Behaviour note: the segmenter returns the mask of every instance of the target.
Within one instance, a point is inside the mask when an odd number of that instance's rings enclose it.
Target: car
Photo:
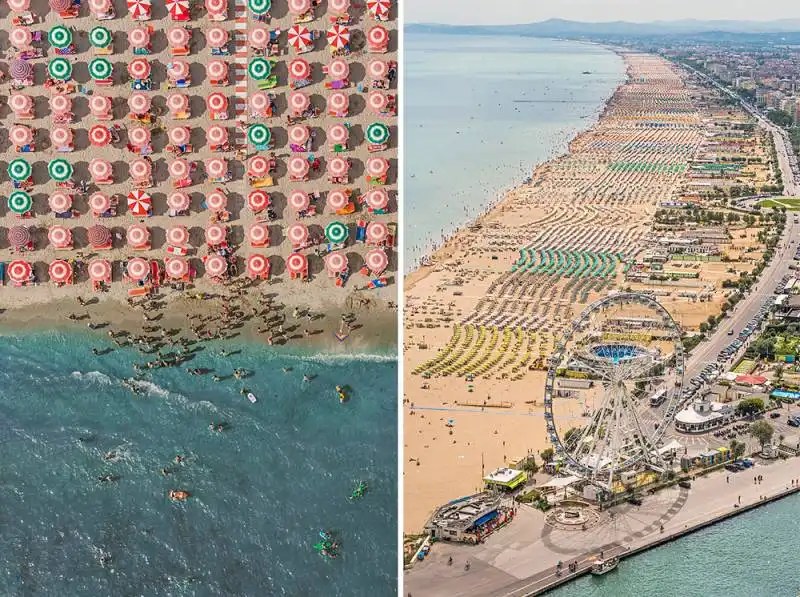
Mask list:
[[[728,330],[727,334],[728,336],[732,336],[734,333],[734,329],[732,328]]]
[[[642,499],[635,496],[632,496],[627,499],[627,502],[633,505],[639,506],[643,503]]]
[[[773,412],[771,413],[770,414],[770,418],[775,419],[780,417],[782,415],[778,412]]]
[[[686,489],[690,489],[691,485],[690,481],[686,480],[681,480],[683,481],[679,481],[678,486],[681,488]]]
[[[800,421],[796,420],[798,419],[794,417],[789,417],[787,420],[787,424],[792,427],[800,427]]]

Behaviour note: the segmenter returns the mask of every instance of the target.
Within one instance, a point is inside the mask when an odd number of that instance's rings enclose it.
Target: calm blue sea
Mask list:
[[[224,376],[237,366],[257,372],[250,380],[217,382],[173,369],[148,374],[137,397],[119,383],[134,373],[131,362],[147,360],[137,353],[119,350],[97,358],[89,350],[103,341],[76,334],[50,333],[1,337],[0,342],[0,596],[60,597],[137,596],[154,597],[393,596],[396,592],[397,482],[396,361],[377,357],[360,360],[288,355],[253,346],[207,345],[190,366],[212,368]],[[342,555],[334,561],[325,560],[312,549],[320,529],[335,529],[342,541]],[[369,483],[369,494],[354,504],[346,499],[359,478]],[[194,496],[186,503],[171,503],[166,496],[170,489],[188,489]],[[352,387],[350,403],[340,406],[334,389],[337,384]],[[225,433],[211,433],[207,426],[213,421],[231,425]],[[260,398],[253,405],[239,392],[245,386]],[[223,358],[215,352],[221,347],[242,353]],[[118,475],[118,482],[100,483],[97,476]],[[103,552],[112,557],[104,567],[100,562]],[[176,454],[184,455],[184,465],[174,464]],[[113,451],[118,458],[108,462],[103,456]],[[160,472],[165,466],[173,471],[166,477]],[[304,383],[303,374],[317,376]]]
[[[534,165],[565,152],[570,139],[593,124],[607,99],[624,79],[624,64],[619,56],[601,47],[573,42],[527,38],[441,35],[410,33],[405,36],[404,95],[405,114],[404,159],[405,178],[406,270],[415,269],[420,257],[454,231],[476,217],[504,191],[528,177]]]

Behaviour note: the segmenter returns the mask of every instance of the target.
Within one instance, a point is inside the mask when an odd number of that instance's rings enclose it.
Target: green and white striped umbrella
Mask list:
[[[250,61],[248,68],[248,73],[251,78],[259,81],[267,79],[271,74],[271,63],[263,57],[257,57]]]
[[[251,144],[257,147],[267,145],[271,138],[271,134],[269,128],[263,124],[253,124],[248,129],[248,139]]]
[[[61,80],[68,80],[72,74],[72,64],[65,58],[58,57],[50,61],[48,65],[48,71],[51,77]]]
[[[327,225],[325,229],[325,235],[331,243],[340,243],[345,241],[348,237],[349,231],[346,225],[338,221],[334,221]]]
[[[66,159],[58,158],[60,159],[55,159],[49,162],[48,167],[48,173],[52,179],[58,182],[63,182],[68,180],[72,177],[73,171],[72,165]]]
[[[112,41],[112,36],[109,30],[101,26],[97,26],[92,28],[89,34],[89,40],[92,46],[98,48],[105,48],[111,45]]]
[[[48,40],[51,46],[60,49],[66,48],[71,45],[73,40],[72,33],[67,27],[61,26],[55,26],[48,32]]]
[[[101,57],[96,57],[91,60],[88,67],[90,76],[95,80],[103,80],[108,79],[112,76],[113,68],[110,61]]]
[[[258,16],[268,13],[271,8],[271,0],[248,0],[248,7],[250,12]]]
[[[388,142],[390,135],[389,127],[384,124],[376,122],[369,125],[366,130],[366,139],[372,144],[383,144]]]
[[[28,193],[23,191],[13,191],[8,198],[8,208],[14,213],[20,215],[27,213],[32,209],[33,203],[32,199]]]
[[[32,166],[24,159],[18,158],[11,161],[8,166],[8,174],[11,179],[18,182],[23,182],[30,178],[32,171]]]

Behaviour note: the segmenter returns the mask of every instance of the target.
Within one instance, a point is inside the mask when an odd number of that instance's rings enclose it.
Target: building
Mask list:
[[[508,492],[516,489],[527,482],[528,477],[525,471],[508,468],[500,468],[490,473],[483,478],[486,490],[494,489]]]
[[[513,519],[514,509],[503,505],[502,499],[493,493],[484,492],[455,500],[438,508],[434,514],[424,526],[424,530],[434,538],[442,540],[472,543],[477,543],[496,530]]]
[[[689,406],[678,412],[675,418],[675,430],[686,433],[703,433],[720,427],[732,421],[734,416],[734,408],[729,404],[714,402],[705,397],[694,400]]]

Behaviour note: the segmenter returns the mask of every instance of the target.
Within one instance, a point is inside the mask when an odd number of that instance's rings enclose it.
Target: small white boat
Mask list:
[[[590,571],[592,575],[603,575],[615,569],[619,562],[619,558],[599,559],[599,558],[594,560]]]
[[[248,393],[247,396],[248,400],[252,403],[256,403],[257,401],[257,397],[252,393]]]

